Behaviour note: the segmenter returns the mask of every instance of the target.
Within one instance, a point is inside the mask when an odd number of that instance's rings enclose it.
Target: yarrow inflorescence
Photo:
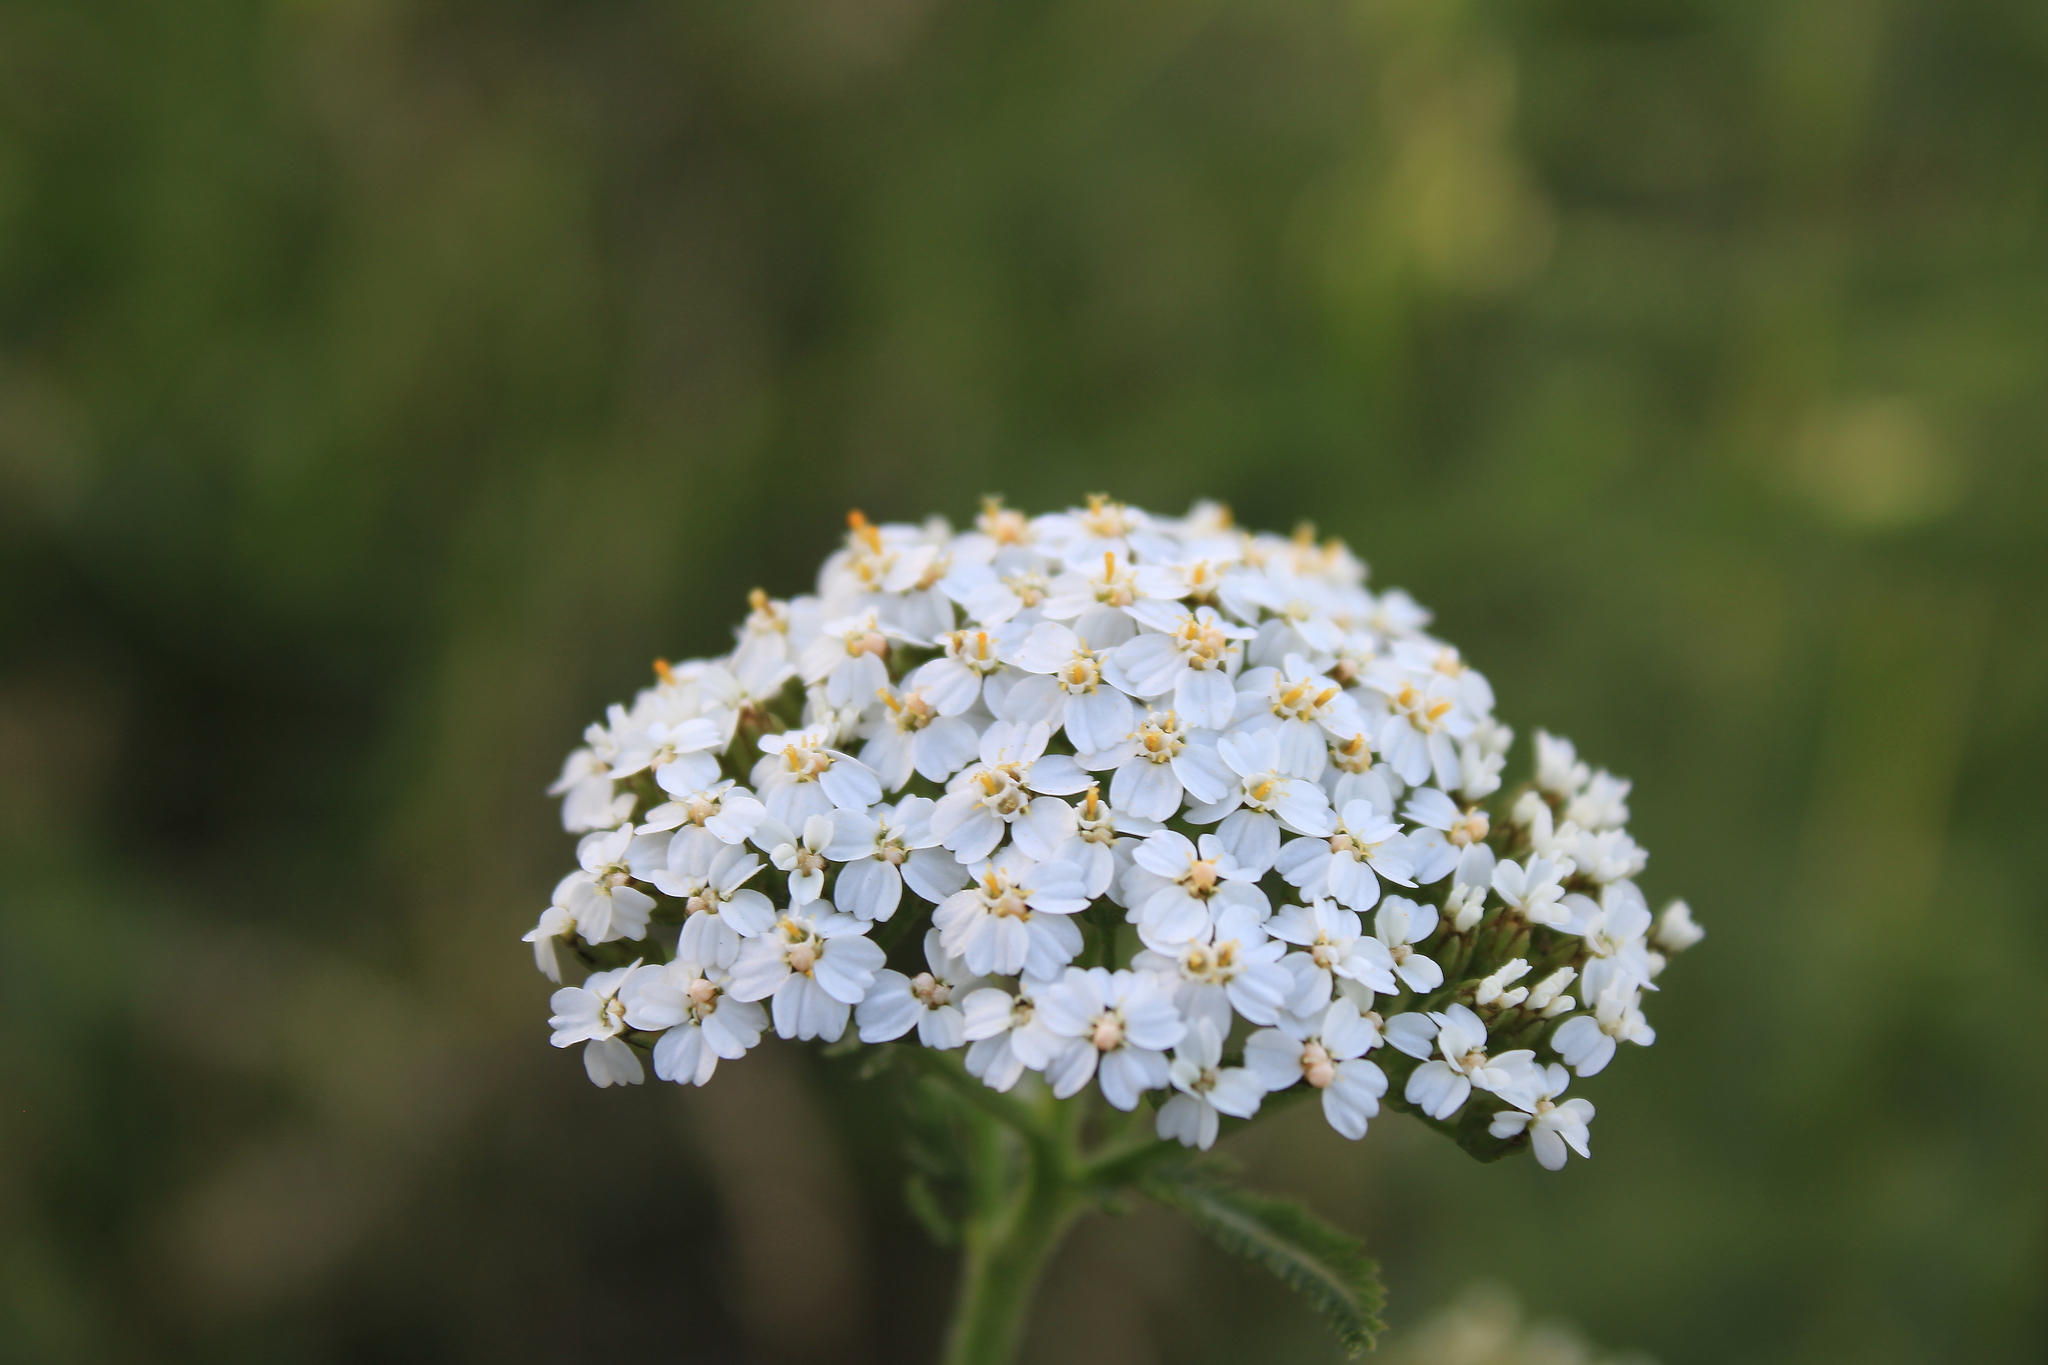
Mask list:
[[[1547,1169],[1587,1152],[1592,1104],[1563,1092],[1606,1067],[1620,1045],[1655,1041],[1641,1007],[1668,959],[1702,937],[1683,901],[1654,916],[1636,882],[1648,856],[1627,832],[1629,783],[1588,767],[1567,741],[1536,733],[1531,780],[1503,788],[1513,733],[1493,717],[1493,691],[1404,591],[1369,592],[1365,567],[1341,542],[1245,533],[1214,503],[1168,519],[1098,496],[1084,508],[1031,518],[990,500],[971,528],[871,524],[858,514],[811,595],[778,601],[757,590],[730,654],[656,668],[656,683],[588,729],[554,787],[579,857],[527,939],[550,980],[583,974],[552,997],[555,1046],[583,1045],[588,1076],[600,1086],[658,1077],[701,1086],[765,1035],[965,1049],[965,1069],[999,1092],[1035,1076],[1061,1099],[1092,1085],[1126,1112],[1155,1096],[1157,1134],[1207,1149],[1225,1117],[1248,1120],[1277,1091],[1318,1091],[1330,1126],[1356,1140],[1384,1102],[1438,1124],[1482,1157],[1528,1144]]]

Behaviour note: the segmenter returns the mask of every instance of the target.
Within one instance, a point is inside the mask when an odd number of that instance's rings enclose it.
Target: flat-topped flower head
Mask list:
[[[1543,730],[1518,753],[1488,680],[1400,589],[1368,589],[1363,561],[1306,526],[1291,536],[1250,532],[1214,502],[1169,518],[1101,496],[1037,518],[990,500],[961,532],[942,520],[879,524],[856,512],[809,592],[754,592],[725,654],[656,664],[650,684],[588,726],[552,786],[577,859],[524,937],[555,991],[554,1041],[580,1047],[594,1083],[707,1083],[764,1037],[917,1050],[916,1075],[1017,1093],[984,1113],[1041,1114],[1089,1089],[1124,1111],[1150,1098],[1163,1139],[1204,1149],[1259,1113],[1269,1090],[1307,1086],[1338,1133],[1359,1139],[1384,1105],[1446,1130],[1479,1156],[1529,1146],[1545,1168],[1586,1152],[1590,1103],[1563,1095],[1566,1079],[1598,1075],[1625,1044],[1655,1042],[1644,1008],[1703,932],[1683,901],[1654,917],[1640,887],[1649,858],[1628,827],[1632,787]]]

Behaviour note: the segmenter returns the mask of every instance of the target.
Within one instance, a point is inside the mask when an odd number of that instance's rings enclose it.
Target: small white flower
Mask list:
[[[1578,1098],[1557,1103],[1555,1098],[1564,1091],[1570,1079],[1564,1067],[1553,1064],[1543,1070],[1543,1079],[1527,1107],[1496,1112],[1488,1128],[1493,1138],[1510,1139],[1528,1130],[1535,1155],[1541,1167],[1555,1172],[1566,1164],[1568,1150],[1590,1160],[1589,1125],[1596,1112],[1592,1103]]]
[[[1128,552],[1105,548],[1098,558],[1075,559],[1071,554],[1065,556],[1068,564],[1076,567],[1053,578],[1042,612],[1049,621],[1073,621],[1073,632],[1104,647],[1117,647],[1130,640],[1135,632],[1134,619],[1144,620],[1143,610],[1168,606],[1186,590],[1179,577],[1164,567],[1132,564]]]
[[[1565,806],[1564,816],[1586,830],[1598,833],[1622,828],[1629,820],[1629,811],[1626,801],[1633,785],[1627,780],[1615,778],[1604,770],[1593,773],[1583,790],[1572,796]]]
[[[1129,697],[1104,679],[1104,658],[1067,627],[1053,620],[1037,624],[1023,641],[1004,657],[1028,675],[1011,687],[1004,700],[1005,714],[1019,724],[1043,723],[1053,730],[1063,729],[1079,753],[1091,753],[1110,749],[1131,733],[1135,713]]]
[[[643,939],[649,916],[656,905],[654,899],[630,884],[633,876],[628,854],[633,838],[632,827],[628,824],[613,831],[592,831],[579,841],[577,853],[582,871],[571,874],[557,885],[551,901],[574,916],[579,933],[587,943],[596,944],[619,939]]]
[[[1356,703],[1334,680],[1313,670],[1300,654],[1289,654],[1280,668],[1264,667],[1247,670],[1237,679],[1236,728],[1241,731],[1262,730],[1274,734],[1282,762],[1289,770],[1311,780],[1320,780],[1327,762],[1330,743],[1348,741],[1364,733],[1364,718]]]
[[[738,630],[734,659],[750,669],[765,666],[779,668],[794,660],[791,638],[793,632],[804,638],[816,632],[815,603],[809,603],[802,609],[792,602],[770,598],[764,590],[757,588],[749,593],[749,614]]]
[[[1524,1004],[1528,1010],[1544,1018],[1551,1018],[1568,1013],[1575,1008],[1574,997],[1564,994],[1577,976],[1576,969],[1566,966],[1558,969],[1546,976],[1530,989]]]
[[[1418,884],[1433,884],[1451,872],[1468,849],[1483,846],[1491,828],[1487,813],[1476,809],[1467,811],[1438,788],[1415,787],[1402,811],[1403,817],[1419,827],[1410,837],[1409,850],[1413,876]]]
[[[833,814],[809,815],[799,834],[771,818],[763,821],[754,836],[755,843],[765,851],[776,868],[788,874],[787,883],[791,907],[800,907],[818,899],[823,894],[829,849],[833,847],[835,824]]]
[[[974,973],[1010,975],[1023,971],[1043,979],[1053,976],[1079,952],[1083,940],[1071,916],[1089,905],[1076,867],[1060,859],[1039,865],[1013,845],[975,868],[969,886],[947,897],[932,916],[947,952],[962,957]]]
[[[1043,861],[1059,856],[1076,865],[1090,900],[1104,896],[1121,905],[1121,883],[1133,864],[1134,851],[1142,839],[1160,831],[1159,823],[1122,812],[1101,798],[1099,786],[1089,786],[1078,805],[1071,806],[1055,797],[1036,797],[1025,817],[1013,826],[1013,837],[1031,856]]]
[[[610,759],[617,751],[605,726],[595,723],[586,729],[586,746],[570,753],[556,782],[547,789],[548,794],[563,796],[562,820],[565,830],[574,833],[611,828],[630,818],[636,800],[631,793],[616,793]]]
[[[766,814],[766,807],[746,788],[724,779],[701,787],[684,783],[685,772],[675,764],[656,770],[655,778],[672,799],[650,810],[635,832],[645,834],[685,828],[702,832],[703,837],[726,845],[745,844]]]
[[[1316,900],[1308,906],[1283,905],[1265,927],[1276,938],[1304,949],[1303,954],[1290,954],[1289,964],[1297,968],[1297,994],[1288,1003],[1289,1010],[1300,1015],[1317,1012],[1330,1000],[1335,979],[1351,980],[1371,993],[1392,994],[1398,990],[1394,974],[1394,961],[1385,942],[1364,933],[1359,915],[1328,900]]]
[[[651,1031],[665,1030],[652,1051],[656,1077],[681,1084],[704,1085],[713,1075],[719,1060],[737,1060],[758,1043],[768,1019],[760,1004],[735,1000],[726,995],[727,973],[715,966],[705,967],[683,956],[658,969],[642,969],[628,993],[627,1022],[632,1028]]]
[[[829,704],[838,707],[865,702],[890,682],[885,662],[895,633],[883,624],[877,612],[872,609],[825,623],[820,636],[806,647],[801,660],[801,675],[807,687],[822,686]]]
[[[690,838],[687,829],[664,841],[657,835],[635,839],[636,860],[644,845],[666,846],[664,860],[639,871],[665,894],[684,902],[685,916],[677,947],[678,956],[722,968],[729,966],[737,955],[741,938],[763,934],[775,921],[775,909],[765,894],[744,885],[762,869],[760,859],[743,848]]]
[[[980,762],[955,777],[931,814],[931,829],[963,864],[986,859],[1001,840],[1008,824],[1020,818],[1030,804],[1032,791],[1056,795],[1078,793],[1091,785],[1091,778],[1068,755],[1044,755],[1050,729],[1042,723],[1028,727],[997,721],[983,732],[979,750]]]
[[[1423,637],[1394,640],[1391,650],[1394,662],[1414,676],[1448,680],[1451,692],[1462,711],[1475,718],[1490,714],[1495,704],[1493,691],[1485,677],[1467,664],[1455,647],[1437,640]]]
[[[1391,768],[1378,759],[1373,740],[1380,722],[1355,706],[1351,714],[1359,718],[1352,727],[1340,733],[1325,733],[1325,765],[1320,779],[1336,808],[1356,799],[1366,799],[1382,810],[1393,809],[1395,792],[1404,785]],[[1366,780],[1376,774],[1377,781]]]
[[[1632,882],[1620,882],[1603,887],[1597,909],[1587,897],[1574,898],[1584,919],[1575,927],[1582,934],[1589,957],[1583,968],[1585,994],[1592,999],[1612,989],[1626,991],[1649,986],[1653,973],[1647,938],[1654,921],[1639,889]]]
[[[1481,979],[1474,989],[1474,1003],[1479,1007],[1497,1010],[1507,1010],[1521,1004],[1530,996],[1530,989],[1514,985],[1533,970],[1526,959],[1515,958]]]
[[[559,952],[567,940],[573,938],[576,929],[575,918],[563,907],[550,905],[542,914],[535,928],[522,937],[522,941],[533,943],[537,969],[551,981],[560,983],[562,976]]]
[[[1025,1056],[1026,1064],[1045,1068],[1055,1096],[1065,1098],[1078,1092],[1099,1071],[1103,1095],[1116,1109],[1134,1110],[1142,1091],[1164,1087],[1170,1078],[1165,1050],[1179,1044],[1187,1029],[1165,992],[1152,976],[1132,972],[1069,968],[1056,984],[1045,987],[1037,995],[1036,1020],[1046,1042],[1058,1042],[1060,1050],[1050,1055],[1038,1050],[1040,1035],[1029,1029],[1012,1034],[1012,1046]]]
[[[844,606],[914,591],[925,581],[940,553],[939,546],[931,542],[917,527],[899,525],[875,526],[856,510],[848,516],[849,531],[843,548],[828,559],[820,572],[821,595]]]
[[[1480,716],[1472,733],[1461,741],[1459,752],[1462,772],[1458,794],[1466,802],[1482,801],[1499,790],[1514,732],[1489,716]]]
[[[1043,515],[1033,520],[1031,529],[1041,541],[1071,564],[1087,564],[1110,552],[1128,560],[1132,547],[1130,537],[1150,525],[1149,514],[1103,495],[1090,494],[1087,508]]]
[[[882,787],[874,772],[861,762],[831,747],[832,739],[820,726],[801,730],[761,736],[758,743],[763,755],[751,774],[771,818],[797,829],[811,816],[828,814],[835,809],[864,810],[881,799]]]
[[[1436,1027],[1434,1042],[1439,1058],[1428,1061],[1411,1073],[1403,1097],[1433,1119],[1447,1120],[1463,1106],[1474,1087],[1500,1095],[1513,1103],[1533,1100],[1540,1078],[1530,1050],[1516,1050],[1490,1056],[1486,1050],[1488,1036],[1485,1024],[1469,1008],[1455,1003],[1442,1013],[1431,1012],[1427,1017]],[[1407,1051],[1403,1037],[1396,1035],[1389,1020],[1389,1041]]]
[[[966,1070],[997,1091],[1009,1091],[1028,1067],[1012,1043],[1022,1033],[1040,1034],[1035,1043],[1027,1042],[1025,1051],[1038,1058],[1056,1056],[1064,1046],[1085,1046],[1078,1040],[1053,1040],[1036,1021],[1035,996],[1045,985],[1026,976],[1017,981],[1015,995],[998,987],[984,987],[967,994],[962,1003],[963,1035],[970,1043],[965,1062]]]
[[[627,1002],[621,997],[642,967],[637,961],[630,966],[592,974],[580,987],[564,987],[553,994],[549,1002],[554,1015],[549,1019],[552,1046],[563,1048],[585,1042],[584,1059],[587,1073],[594,1084],[604,1087],[614,1084],[640,1084],[645,1074],[635,1052],[618,1036],[627,1029]]]
[[[1680,952],[1697,944],[1705,936],[1706,930],[1693,921],[1688,904],[1682,900],[1673,900],[1658,916],[1654,936],[1657,947],[1668,953]]]
[[[1617,984],[1596,996],[1593,1015],[1580,1014],[1565,1020],[1552,1037],[1551,1045],[1580,1078],[1596,1075],[1612,1060],[1620,1040],[1643,1046],[1653,1045],[1656,1035],[1640,1010],[1640,993]]]
[[[1574,921],[1570,909],[1562,904],[1565,898],[1563,882],[1575,870],[1570,862],[1555,863],[1540,857],[1533,857],[1523,863],[1503,859],[1493,870],[1491,884],[1504,903],[1529,923],[1572,932]]]
[[[722,664],[707,666],[698,680],[699,693],[704,707],[759,718],[781,693],[786,683],[798,675],[794,663],[762,651],[737,653]]]
[[[1133,852],[1133,863],[1123,880],[1124,903],[1145,944],[1158,951],[1172,952],[1181,944],[1208,935],[1217,917],[1234,907],[1248,912],[1263,921],[1271,905],[1256,883],[1261,871],[1239,865],[1215,835],[1203,834],[1198,845],[1176,831],[1164,830],[1145,839]]]
[[[1367,801],[1355,800],[1348,803],[1334,821],[1327,839],[1300,838],[1282,844],[1275,865],[1285,879],[1307,898],[1328,897],[1352,910],[1368,910],[1380,899],[1379,877],[1412,886],[1408,841],[1397,825]]]
[[[1094,770],[1114,769],[1109,799],[1119,809],[1145,819],[1164,821],[1179,812],[1184,796],[1200,803],[1221,799],[1235,777],[1217,753],[1214,734],[1193,732],[1175,711],[1149,711],[1123,741],[1106,751],[1082,757],[1085,766]]]
[[[1362,1139],[1388,1085],[1385,1073],[1365,1055],[1383,1043],[1376,1016],[1363,1015],[1351,1000],[1342,997],[1310,1017],[1283,1016],[1275,1027],[1257,1031],[1246,1041],[1245,1062],[1269,1091],[1283,1090],[1302,1080],[1321,1092],[1325,1118],[1336,1131],[1352,1140]]]
[[[1228,733],[1218,741],[1217,752],[1237,778],[1220,800],[1190,808],[1184,815],[1191,824],[1221,823],[1216,834],[1240,863],[1262,875],[1273,867],[1279,853],[1280,831],[1317,836],[1329,836],[1334,825],[1326,797],[1320,786],[1282,764],[1274,734],[1270,731]]]
[[[892,805],[879,805],[865,813],[842,811],[833,816],[833,838],[825,853],[829,860],[842,863],[833,895],[840,909],[863,920],[886,921],[897,911],[904,885],[928,902],[939,903],[967,882],[968,872],[951,853],[941,848],[929,825],[935,804],[930,798],[909,796]]]
[[[1638,875],[1646,868],[1648,855],[1624,829],[1612,829],[1596,832],[1584,830],[1568,821],[1558,827],[1556,838],[1561,851],[1585,875],[1602,884],[1622,881]]]
[[[1375,916],[1375,937],[1384,945],[1393,964],[1394,975],[1412,991],[1422,995],[1435,990],[1443,981],[1443,970],[1433,959],[1422,954],[1415,945],[1435,932],[1439,918],[1435,907],[1398,896],[1389,896],[1381,904]]]
[[[1366,684],[1377,693],[1385,710],[1375,741],[1376,747],[1404,781],[1414,786],[1433,777],[1445,789],[1456,789],[1462,777],[1457,742],[1469,733],[1475,721],[1458,702],[1456,684],[1438,673],[1419,680],[1396,666],[1380,665],[1367,675]]]
[[[923,943],[928,970],[910,978],[892,970],[880,971],[856,1011],[860,1040],[866,1043],[892,1041],[916,1026],[920,1043],[928,1048],[951,1049],[967,1042],[964,1017],[958,1004],[984,985],[982,978],[968,970],[964,962],[944,950],[938,929],[926,932]]]
[[[934,782],[944,782],[976,756],[979,738],[973,726],[959,717],[940,715],[930,697],[914,687],[900,693],[885,685],[875,690],[883,706],[879,714],[861,724],[860,731],[868,740],[859,757],[874,771],[884,791],[899,791],[915,772]]]
[[[1536,765],[1535,783],[1540,790],[1569,800],[1580,792],[1591,780],[1591,770],[1577,758],[1575,748],[1570,740],[1554,737],[1540,729],[1535,733]]]
[[[887,960],[883,950],[864,936],[868,923],[834,911],[829,902],[820,900],[786,912],[768,932],[743,942],[727,988],[733,998],[747,1002],[772,998],[771,1014],[779,1037],[835,1041],[842,1035],[853,1006],[860,1002]]]
[[[999,629],[964,630],[944,632],[937,638],[944,655],[921,666],[910,678],[910,685],[927,697],[943,716],[959,716],[969,713],[987,690],[991,711],[995,711],[1000,698],[1021,675],[1001,661],[1006,637]]]
[[[1145,949],[1133,958],[1133,969],[1154,973],[1172,988],[1176,1007],[1190,1024],[1205,1019],[1214,1025],[1220,1038],[1229,1034],[1233,1011],[1255,1024],[1273,1024],[1295,991],[1295,977],[1280,964],[1286,945],[1269,937],[1252,911],[1239,905],[1219,912],[1212,931],[1179,946],[1172,954]]]
[[[1255,632],[1226,622],[1213,608],[1201,607],[1192,612],[1176,607],[1171,610],[1145,612],[1142,619],[1154,629],[1116,647],[1104,665],[1104,674],[1120,691],[1147,699],[1171,697],[1171,707],[1189,726],[1219,730],[1229,725],[1234,717],[1236,693],[1232,678],[1242,660],[1243,642]]]
[[[670,767],[677,770],[669,780],[687,790],[707,786],[719,780],[718,757],[710,751],[723,748],[729,736],[725,727],[713,719],[697,717],[666,723],[658,721],[635,729],[623,738],[611,772],[617,780],[651,767],[658,776]]]
[[[1486,844],[1474,844],[1466,849],[1455,866],[1451,890],[1447,895],[1443,914],[1455,932],[1463,933],[1477,925],[1484,916],[1485,902],[1491,889],[1492,876],[1496,866],[1494,854]]]
[[[1155,1129],[1160,1138],[1177,1140],[1190,1147],[1208,1151],[1217,1138],[1221,1114],[1248,1120],[1256,1114],[1266,1089],[1248,1068],[1221,1066],[1222,1038],[1213,1022],[1205,1018],[1193,1022],[1178,1047],[1169,1068],[1169,1081],[1179,1093],[1168,1100],[1158,1112]]]

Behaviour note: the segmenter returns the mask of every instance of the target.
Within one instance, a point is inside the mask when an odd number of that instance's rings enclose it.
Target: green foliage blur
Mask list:
[[[2034,0],[605,0],[0,0],[0,1360],[12,1362],[893,1362],[930,1355],[951,1270],[902,1205],[905,1168],[885,1111],[842,1065],[772,1043],[701,1091],[596,1092],[544,1033],[546,989],[520,942],[572,852],[542,791],[586,720],[646,682],[649,660],[720,650],[751,586],[800,592],[853,506],[876,518],[967,517],[984,492],[1042,511],[1100,489],[1169,512],[1206,495],[1275,530],[1309,517],[1435,609],[1525,737],[1541,723],[1632,778],[1652,900],[1686,895],[1711,934],[1650,1005],[1661,1039],[1593,1081],[1595,1159],[1550,1176],[1526,1159],[1483,1167],[1396,1116],[1347,1145],[1303,1105],[1225,1145],[1262,1182],[1362,1234],[1388,1270],[1396,1335],[1482,1276],[1601,1342],[1676,1364],[2047,1360],[2048,569],[2048,9]],[[1026,1354],[1044,1364],[1332,1360],[1321,1325],[1156,1209],[1086,1224],[1048,1282]]]

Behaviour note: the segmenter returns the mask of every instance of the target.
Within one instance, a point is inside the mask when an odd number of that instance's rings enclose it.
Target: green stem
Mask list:
[[[903,1048],[901,1052],[929,1078],[966,1103],[967,1208],[961,1223],[962,1261],[955,1305],[942,1359],[946,1365],[1007,1365],[1014,1357],[1035,1287],[1046,1263],[1088,1200],[1090,1187],[1076,1146],[1082,1106],[1045,1097],[1037,1104],[991,1090],[965,1072],[953,1056],[920,1048]]]
[[[1081,1209],[1082,1198],[1064,1170],[1046,1170],[1042,1148],[1026,1143],[1020,1188],[988,1207],[980,1197],[964,1231],[962,1264],[954,1312],[942,1359],[946,1365],[1007,1365],[1014,1357],[1037,1282],[1046,1263]],[[979,1167],[991,1156],[987,1144],[976,1144],[977,1185],[986,1185],[986,1173]]]

